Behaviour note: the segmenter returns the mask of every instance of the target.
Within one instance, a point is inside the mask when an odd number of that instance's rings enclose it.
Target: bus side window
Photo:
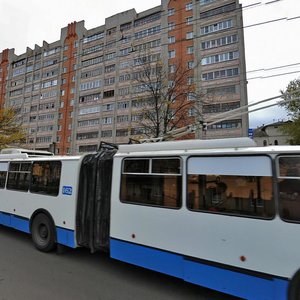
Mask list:
[[[2,190],[5,186],[7,174],[7,171],[0,171],[0,187]]]
[[[283,156],[278,159],[278,181],[279,203],[279,210],[281,218],[287,221],[291,221],[300,222],[300,157],[294,156]]]
[[[210,212],[240,216],[245,216],[270,219],[275,216],[275,203],[273,193],[271,159],[266,156],[249,156],[195,157],[197,156],[188,158],[187,191],[187,208],[193,211]]]
[[[188,175],[188,198],[192,195],[194,195],[194,199],[188,199],[188,208],[192,210],[203,211],[209,211],[248,216],[253,216],[257,217],[270,218],[274,216],[274,207],[272,199],[272,179],[269,177],[247,176],[220,175],[198,175],[198,179],[195,180],[195,175]]]
[[[134,158],[132,159],[124,159],[123,164],[121,181],[120,200],[126,203],[156,206],[168,208],[180,208],[181,206],[182,183],[181,166],[181,162],[179,158],[139,158],[141,159]]]
[[[61,161],[38,161],[33,163],[32,168],[32,174],[31,181],[30,192],[34,193],[43,194],[54,196],[57,196],[59,192],[59,188],[61,171]]]
[[[30,179],[31,167],[31,162],[10,162],[9,167],[7,183],[7,189],[14,190],[23,191],[27,192],[29,188]]]

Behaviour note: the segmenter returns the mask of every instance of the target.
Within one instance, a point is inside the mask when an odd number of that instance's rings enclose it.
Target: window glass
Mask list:
[[[39,161],[33,163],[32,168],[32,175],[30,191],[33,193],[46,194],[46,195],[57,196],[59,192],[59,188],[61,171],[61,162],[57,161]]]
[[[0,164],[0,188],[2,188],[2,190],[5,186],[7,176],[8,164],[7,162],[3,162],[1,163]]]
[[[6,179],[7,175],[7,172],[5,171],[0,171],[0,188],[2,188],[2,190],[5,186]]]
[[[226,157],[192,157],[188,159],[188,186],[187,205],[189,209],[196,211],[202,211],[211,212],[241,216],[249,216],[261,218],[272,218],[275,214],[275,209],[272,184],[272,170],[271,159],[266,156],[228,156]]]
[[[7,189],[23,191],[28,191],[29,187],[30,177],[31,162],[11,162],[9,166],[8,178],[7,183]]]
[[[126,160],[124,161],[123,170],[124,173],[149,173],[149,164],[150,160],[148,159],[133,159],[131,160]]]
[[[278,172],[278,183],[279,201],[279,205],[280,215],[284,220],[291,221],[300,222],[300,156],[285,156],[279,158],[277,162]]]
[[[215,174],[213,175],[188,175],[188,201],[187,205],[189,209],[199,211],[207,211],[246,216],[250,216],[266,218],[270,218],[274,216],[274,203],[272,195],[272,177],[246,176],[238,176],[224,175],[220,176]]]
[[[180,160],[178,159],[152,159],[152,173],[157,173],[176,174],[180,174]]]
[[[125,159],[123,162],[123,173],[121,179],[121,185],[120,198],[122,202],[171,208],[177,208],[181,207],[182,181],[182,177],[180,171],[180,159],[148,158],[150,159]],[[152,170],[148,167],[152,165]]]

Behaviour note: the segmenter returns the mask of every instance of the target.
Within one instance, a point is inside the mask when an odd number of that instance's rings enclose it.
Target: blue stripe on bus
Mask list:
[[[0,225],[2,225],[13,228],[26,233],[30,233],[30,229],[29,220],[12,214],[0,212]],[[75,243],[75,234],[73,230],[66,229],[64,228],[56,227],[57,243],[74,248],[76,248]]]
[[[11,215],[9,214],[0,212],[0,224],[6,226],[11,227]]]
[[[15,216],[16,215],[11,215],[11,227],[23,232],[28,233],[30,233],[29,222],[29,220]]]
[[[260,299],[278,299],[282,300],[287,298],[288,280],[274,278],[269,280],[265,278],[258,277],[230,270],[196,261],[190,260],[184,256],[143,246],[114,239],[110,239],[110,249],[111,257],[116,259],[153,270],[180,278],[188,282],[243,298],[259,300]]]
[[[183,257],[179,255],[165,252],[134,244],[124,242],[119,240],[111,239],[110,242],[110,253],[111,257],[116,259],[140,266],[163,273],[174,276],[179,278],[183,278]]]
[[[75,243],[75,235],[73,230],[69,230],[64,228],[56,227],[57,238],[57,242],[60,244],[73,248],[76,248]]]
[[[16,216],[11,214],[0,212],[0,224],[5,226],[13,228],[26,233],[30,233],[29,224],[29,220],[21,217]]]

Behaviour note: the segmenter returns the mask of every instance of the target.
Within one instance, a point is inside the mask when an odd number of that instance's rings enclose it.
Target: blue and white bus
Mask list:
[[[244,138],[217,140],[192,140],[130,145],[120,145],[118,150],[110,149],[103,150],[98,153],[72,157],[46,156],[37,157],[26,154],[1,154],[0,159],[0,223],[30,233],[36,247],[43,251],[50,251],[57,243],[71,247],[86,246],[94,251],[98,249],[109,251],[112,258],[177,277],[185,281],[246,299],[300,299],[300,146],[280,146],[256,147],[252,141]]]

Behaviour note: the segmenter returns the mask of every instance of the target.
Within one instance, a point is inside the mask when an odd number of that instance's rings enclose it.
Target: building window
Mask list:
[[[81,84],[80,87],[80,91],[83,91],[97,88],[101,87],[101,80],[94,80],[96,81],[86,82]]]
[[[192,46],[188,46],[187,49],[187,54],[193,54],[194,50],[194,47]]]
[[[121,137],[128,136],[128,130],[126,129],[117,129],[116,131],[116,135],[117,137]]]
[[[103,49],[103,44],[99,44],[101,45],[97,45],[84,49],[83,48],[82,54],[83,56],[86,55],[100,51],[104,50]]]
[[[97,33],[93,35],[86,37],[83,39],[83,44],[91,42],[96,40],[101,39],[104,37],[104,32],[99,32],[101,33]]]
[[[193,3],[191,2],[189,3],[187,3],[185,7],[186,11],[192,10],[193,8]]]
[[[101,132],[101,137],[104,138],[112,137],[112,130],[105,130]]]
[[[104,84],[105,86],[109,85],[113,85],[115,82],[115,77],[110,77],[112,78],[108,78],[104,79]]]
[[[234,101],[236,102],[221,103],[207,104],[202,106],[203,113],[219,113],[228,111],[239,108],[240,106],[240,102],[238,101]]]
[[[122,56],[125,56],[131,53],[129,52],[132,52],[132,47],[127,47],[129,48],[122,49],[120,50],[120,54],[118,55]]]
[[[82,61],[82,67],[87,67],[93,65],[98,64],[102,62],[103,62],[104,59],[103,56],[98,56],[100,57],[97,57],[90,59]]]
[[[188,32],[187,31],[186,36],[187,41],[189,39],[193,39],[193,32]]]
[[[186,25],[192,25],[193,23],[193,17],[190,17],[186,18]]]
[[[79,153],[89,152],[93,152],[97,151],[98,146],[96,145],[86,145],[82,146],[79,146]]]
[[[78,121],[78,127],[85,127],[92,126],[96,126],[100,124],[100,120],[98,119],[90,119],[92,120],[88,120]]]
[[[139,39],[149,36],[159,33],[160,33],[161,29],[161,27],[162,26],[158,25],[157,26],[143,30],[135,33],[135,39]]]
[[[205,73],[202,74],[202,80],[211,80],[224,78],[229,77],[238,76],[239,74],[239,69],[237,68],[231,68],[229,69],[219,70],[211,72]]]
[[[160,19],[161,15],[159,11],[158,13],[153,13],[155,14],[149,15],[147,16],[134,21],[134,27],[136,27],[149,23],[151,23]]]
[[[112,124],[113,118],[114,117],[104,117],[102,120],[102,124],[107,125],[108,124]]]
[[[82,133],[78,133],[76,139],[78,140],[93,139],[98,138],[99,134],[98,131],[94,131],[96,132],[88,132]]]
[[[238,39],[238,35],[236,34],[232,34],[234,35],[224,36],[216,39],[205,41],[206,42],[201,42],[201,49],[209,49],[226,45],[237,43]]]
[[[103,94],[103,98],[113,97],[114,95],[114,90],[110,90],[108,91],[104,91]]]
[[[215,55],[202,58],[201,63],[202,65],[206,65],[216,63],[232,60],[240,58],[239,57],[239,52],[237,51],[232,51],[230,52],[218,54]]]
[[[117,109],[120,110],[124,110],[129,108],[129,101],[121,101],[123,102],[118,102],[117,105]]]
[[[168,28],[169,32],[170,30],[174,30],[175,28],[175,22],[169,22],[168,24]]]
[[[187,68],[189,69],[193,69],[194,67],[194,61],[188,61],[187,64]]]
[[[207,129],[212,130],[230,129],[232,129],[241,128],[242,124],[241,120],[237,119],[238,120],[231,120],[219,122],[219,123],[208,126]]]
[[[95,93],[97,94],[92,94],[84,96],[81,96],[79,99],[79,103],[83,103],[88,102],[96,101],[100,99],[101,99],[101,93]]]
[[[169,8],[168,11],[168,16],[170,16],[174,15],[175,11],[175,9],[173,8]]]
[[[174,43],[175,43],[175,36],[169,36],[168,38],[168,42],[169,44]]]
[[[200,0],[200,5],[205,5],[216,1],[218,0]]]
[[[132,24],[133,23],[130,22],[120,25],[120,30],[121,32],[124,31],[131,29],[132,25]]]
[[[228,94],[233,94],[237,93],[237,86],[233,85],[228,85],[230,86],[221,86],[210,88],[208,88],[206,92],[207,92],[208,95],[220,95],[220,96]]]
[[[120,88],[118,92],[120,96],[124,96],[129,94],[130,92],[130,91],[129,87],[123,87],[125,88]]]
[[[109,104],[104,104],[102,107],[103,111],[112,111],[114,108],[114,103],[107,103]]]
[[[119,82],[129,81],[130,79],[130,74],[123,74],[119,76]]]
[[[170,50],[172,51],[168,51],[168,58],[170,59],[175,58],[176,54],[175,50]]]
[[[223,30],[228,29],[232,27],[233,27],[233,23],[231,19],[229,20],[228,20],[220,22],[205,26],[200,28],[200,34],[203,35],[209,34],[212,33]]]
[[[188,116],[191,117],[196,116],[196,112],[197,112],[195,108],[189,108],[188,111]]]
[[[194,84],[194,77],[188,77],[187,80],[187,84],[190,85]]]
[[[169,71],[169,73],[175,73],[176,69],[176,65],[169,65],[168,69]]]
[[[234,11],[236,8],[236,4],[234,3],[232,3],[227,5],[213,9],[203,12],[200,13],[200,18],[202,19],[214,16],[221,14],[224,14],[228,12]]]
[[[113,64],[111,65],[105,66],[104,71],[106,73],[112,72],[115,71],[116,67],[115,68],[115,64]]]

